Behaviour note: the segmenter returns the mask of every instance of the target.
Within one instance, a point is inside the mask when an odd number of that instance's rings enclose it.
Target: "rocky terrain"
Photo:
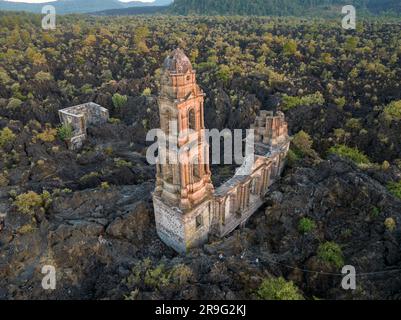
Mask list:
[[[355,266],[359,273],[401,269],[401,201],[389,193],[382,183],[390,177],[401,176],[397,168],[385,172],[369,169],[364,171],[351,162],[332,156],[327,160],[307,158],[294,165],[290,164],[281,181],[274,185],[264,208],[254,215],[246,227],[223,239],[213,239],[201,249],[193,250],[188,256],[180,256],[163,244],[156,235],[150,195],[154,187],[154,168],[143,163],[143,156],[127,149],[128,143],[112,141],[109,137],[129,129],[122,127],[94,128],[85,147],[113,145],[113,152],[136,164],[114,168],[102,150],[75,154],[61,145],[54,156],[45,144],[25,149],[26,158],[46,159],[46,165],[32,167],[21,188],[38,191],[52,187],[51,202],[44,208],[36,208],[32,216],[17,211],[11,198],[16,186],[1,187],[0,204],[8,213],[4,229],[0,234],[0,299],[41,299],[45,298],[70,299],[252,299],[263,278],[283,276],[296,284],[307,298],[338,299],[398,299],[401,288],[400,271],[357,277],[357,290],[348,292],[341,289],[341,276],[318,273],[339,273],[340,269],[319,260],[317,254],[319,243],[332,240],[341,246],[345,263]],[[41,268],[45,265],[54,265],[57,271],[57,288],[53,291],[43,291]],[[98,186],[103,182],[94,175],[75,184],[74,174],[96,169],[110,172],[100,178],[110,184],[107,188]],[[305,235],[299,234],[299,222],[302,217],[308,217],[316,221],[316,229]],[[10,181],[24,174],[22,164],[9,174]],[[390,217],[396,221],[395,230],[387,230],[384,221]],[[74,192],[65,188],[54,191],[56,186],[74,188]],[[56,172],[60,180],[50,180]]]
[[[0,299],[247,299],[262,298],[259,290],[264,280],[282,277],[295,285],[305,299],[399,299],[401,290],[401,159],[401,90],[401,45],[399,24],[365,21],[357,31],[348,34],[339,29],[338,21],[305,21],[301,19],[228,17],[149,17],[131,18],[59,17],[60,28],[53,33],[40,31],[39,16],[0,13],[0,251]],[[281,180],[273,186],[264,206],[247,224],[224,239],[210,239],[209,243],[185,256],[178,255],[162,243],[156,235],[151,200],[156,170],[146,162],[146,132],[159,126],[157,102],[159,69],[167,52],[179,45],[186,51],[198,72],[198,82],[206,94],[205,121],[208,128],[248,128],[260,109],[285,111],[293,139],[287,167]],[[68,150],[57,113],[59,109],[92,100],[110,110],[111,119],[105,126],[88,128],[88,139],[81,150],[75,152]],[[341,288],[341,267],[346,264],[354,266],[358,274],[356,291],[346,291]],[[43,291],[41,270],[44,265],[55,266],[57,274],[57,290]],[[213,167],[213,176],[216,187],[232,175],[233,167]]]

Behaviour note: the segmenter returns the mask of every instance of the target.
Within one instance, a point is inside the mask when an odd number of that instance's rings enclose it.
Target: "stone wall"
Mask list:
[[[71,125],[73,129],[73,136],[69,142],[69,147],[74,150],[79,149],[82,145],[86,138],[86,131],[88,126],[101,124],[107,122],[109,118],[109,114],[108,110],[95,103],[90,102],[85,104],[74,106],[67,108],[59,110],[59,115],[61,123]]]
[[[201,245],[206,242],[211,234],[222,237],[228,234],[240,225],[244,225],[251,216],[263,205],[265,196],[271,186],[281,175],[285,165],[285,159],[289,149],[290,140],[288,136],[288,128],[282,113],[277,114],[262,112],[253,125],[256,131],[255,136],[259,137],[255,143],[255,158],[251,170],[252,174],[242,175],[245,164],[237,170],[237,174],[214,191],[210,198],[190,210],[182,210],[169,204],[161,197],[154,195],[154,206],[157,232],[163,241],[178,252],[184,253],[191,248]]]

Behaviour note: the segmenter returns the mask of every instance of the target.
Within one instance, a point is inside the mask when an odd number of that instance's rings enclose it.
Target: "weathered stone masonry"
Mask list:
[[[168,150],[166,154],[158,154],[167,158],[167,164],[157,164],[157,181],[153,198],[157,231],[160,238],[177,252],[184,253],[189,249],[205,243],[210,235],[225,236],[241,224],[245,224],[251,215],[262,205],[269,186],[279,178],[283,170],[290,143],[287,124],[283,113],[279,112],[275,115],[271,112],[261,111],[251,128],[255,133],[255,158],[250,175],[240,175],[241,167],[234,177],[215,190],[211,182],[211,172],[204,155],[208,153],[208,146],[202,133],[204,126],[204,94],[196,83],[196,75],[189,60],[181,49],[177,49],[164,61],[160,95],[158,100],[161,128],[167,136],[166,140],[172,139],[170,125],[171,121],[177,121],[179,133],[191,128],[194,133],[185,136],[186,138],[178,141],[178,148],[193,142],[199,146],[195,154],[190,150],[186,153],[180,153],[176,150]],[[172,157],[182,160],[172,165],[168,160]]]
[[[95,103],[91,102],[59,110],[59,115],[61,123],[71,125],[73,129],[73,136],[69,142],[69,145],[71,149],[75,150],[80,148],[85,140],[87,136],[87,126],[94,125],[102,124],[107,122],[109,118],[109,114],[108,110]]]

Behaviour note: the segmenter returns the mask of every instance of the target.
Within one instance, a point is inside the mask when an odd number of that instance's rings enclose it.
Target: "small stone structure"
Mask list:
[[[160,95],[158,99],[161,127],[169,142],[171,138],[169,124],[176,120],[180,132],[190,129],[194,132],[186,136],[185,141],[178,139],[178,150],[169,150],[163,155],[159,149],[159,161],[161,156],[167,160],[166,164],[157,163],[157,181],[153,199],[157,232],[161,240],[178,252],[183,253],[206,242],[211,234],[223,237],[240,225],[244,225],[249,218],[264,202],[264,198],[270,187],[280,176],[283,170],[290,143],[287,124],[283,113],[279,112],[275,115],[271,112],[262,110],[251,127],[255,132],[255,155],[250,174],[243,175],[245,163],[237,171],[235,176],[215,190],[211,181],[211,172],[208,164],[202,158],[209,152],[201,152],[209,149],[202,132],[204,125],[204,93],[196,83],[195,73],[189,60],[181,49],[177,49],[165,60],[162,74]],[[177,152],[181,147],[193,143],[198,146],[197,154]],[[168,161],[172,158],[179,159],[178,163]]]
[[[97,125],[102,124],[107,122],[109,118],[109,113],[107,109],[99,105],[92,102],[82,104],[59,110],[59,114],[60,120],[63,124],[68,124],[72,126],[73,130],[73,136],[69,142],[69,147],[73,150],[79,149],[81,147],[87,136],[87,127],[91,125]]]

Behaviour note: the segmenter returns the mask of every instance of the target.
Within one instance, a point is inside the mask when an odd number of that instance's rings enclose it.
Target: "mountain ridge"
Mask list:
[[[26,11],[36,13],[40,13],[44,5],[52,5],[56,8],[56,12],[61,14],[76,13],[89,13],[97,11],[116,9],[126,9],[134,7],[141,7],[164,6],[171,4],[172,0],[156,0],[153,2],[147,2],[135,1],[124,3],[117,0],[85,0],[84,2],[81,0],[60,0],[56,2],[35,4],[36,3],[23,3],[11,2],[0,0],[0,10],[9,11]]]

